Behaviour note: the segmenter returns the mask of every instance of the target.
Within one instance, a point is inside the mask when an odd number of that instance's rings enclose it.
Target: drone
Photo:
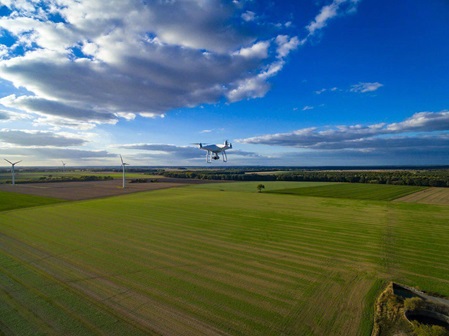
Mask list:
[[[228,149],[232,149],[232,144],[230,143],[226,140],[223,144],[210,144],[196,143],[199,147],[199,148],[207,151],[206,156],[206,162],[210,164],[212,160],[219,160],[220,158],[219,153],[222,153],[222,158],[223,162],[227,162],[227,156],[225,151]]]

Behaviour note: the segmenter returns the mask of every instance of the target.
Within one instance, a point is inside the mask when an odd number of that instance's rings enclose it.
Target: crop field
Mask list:
[[[62,202],[62,200],[55,198],[36,196],[32,195],[28,195],[17,193],[5,192],[0,190],[0,211],[16,209],[20,208],[37,206],[42,205],[53,204],[57,203]]]
[[[430,204],[449,205],[449,188],[427,188],[427,189],[396,199],[396,201],[407,202],[417,203]]]
[[[122,182],[115,180],[110,180],[106,181],[74,182],[31,183],[19,184],[15,185],[5,184],[0,184],[0,192],[13,192],[51,198],[55,198],[63,200],[80,200],[106,197],[151,190],[166,188],[171,188],[183,185],[182,183],[170,182],[142,183],[127,183],[125,189],[122,188]],[[157,181],[163,181],[161,179]]]
[[[425,187],[407,186],[401,186],[378,184],[361,184],[338,183],[330,185],[322,185],[316,184],[309,187],[292,188],[284,189],[277,189],[271,192],[278,193],[295,195],[320,197],[341,198],[374,200],[392,200],[426,189]]]
[[[260,183],[264,185],[264,192],[275,191],[286,189],[295,188],[305,188],[323,186],[333,185],[338,183],[328,182],[302,182],[280,181],[269,181],[257,182],[251,181],[253,182],[235,182],[215,183],[211,183],[203,184],[195,186],[195,188],[205,189],[212,190],[229,191],[244,192],[248,192],[252,193],[257,191],[257,187]]]
[[[224,189],[238,184],[230,183],[165,189],[94,200],[71,202],[0,212],[0,334],[34,335],[139,334],[186,335],[370,335],[375,300],[384,283],[391,280],[449,296],[449,223],[449,207],[386,201],[360,199],[326,198],[324,190],[322,197],[296,196],[263,192],[257,193],[255,183],[249,184],[241,191]],[[277,187],[264,183],[267,189]]]

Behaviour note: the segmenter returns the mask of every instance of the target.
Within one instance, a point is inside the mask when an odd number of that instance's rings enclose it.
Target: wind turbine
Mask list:
[[[6,161],[11,164],[12,180],[12,185],[15,185],[15,165],[21,162],[23,160],[18,161],[14,163],[6,159],[3,159]]]
[[[63,172],[65,172],[65,169],[66,163],[65,163],[61,160],[63,167]]]
[[[125,166],[130,164],[124,162],[122,156],[120,155],[121,162],[123,174],[123,180],[122,187],[125,188]]]

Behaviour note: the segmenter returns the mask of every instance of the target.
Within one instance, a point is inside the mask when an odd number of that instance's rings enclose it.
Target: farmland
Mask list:
[[[267,335],[368,335],[371,331],[374,300],[385,282],[392,280],[449,296],[449,252],[448,207],[387,201],[403,194],[404,190],[397,189],[381,196],[369,190],[353,192],[360,199],[350,199],[351,190],[345,190],[345,198],[329,197],[337,184],[280,184],[264,182],[266,190],[318,189],[315,195],[291,195],[256,191],[256,182],[188,186],[99,199],[64,203],[0,212],[0,333],[25,335],[44,334],[103,334]]]
[[[58,203],[62,201],[62,200],[56,198],[27,195],[19,193],[15,193],[5,192],[0,190],[0,211],[10,210],[15,209],[29,207]]]
[[[32,168],[16,169],[16,183],[50,182],[54,181],[76,179],[81,179],[84,177],[96,177],[99,179],[104,179],[108,178],[115,179],[122,179],[122,172],[118,170],[114,171],[108,170],[74,169],[65,171],[57,170],[33,170]],[[126,176],[128,179],[147,178],[156,179],[161,176],[145,174],[138,172],[127,172]],[[9,183],[11,182],[11,173],[8,168],[0,171],[0,184]]]
[[[376,200],[392,200],[426,189],[425,187],[405,186],[383,185],[357,184],[340,183],[340,184],[316,186],[295,188],[279,189],[272,191],[276,193],[296,195],[309,196],[340,198],[342,198]]]

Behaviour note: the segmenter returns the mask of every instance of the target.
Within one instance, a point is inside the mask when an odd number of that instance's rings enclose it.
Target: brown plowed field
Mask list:
[[[127,183],[125,189],[123,189],[121,180],[100,181],[78,182],[65,182],[43,183],[15,184],[17,185],[4,184],[0,184],[0,191],[6,191],[41,196],[50,197],[67,200],[80,200],[107,197],[145,191],[177,187],[189,184],[210,183],[210,181],[186,179],[162,178],[158,182],[140,183]]]
[[[403,202],[420,203],[426,204],[445,205],[449,205],[449,188],[430,188],[396,199],[395,201]]]

